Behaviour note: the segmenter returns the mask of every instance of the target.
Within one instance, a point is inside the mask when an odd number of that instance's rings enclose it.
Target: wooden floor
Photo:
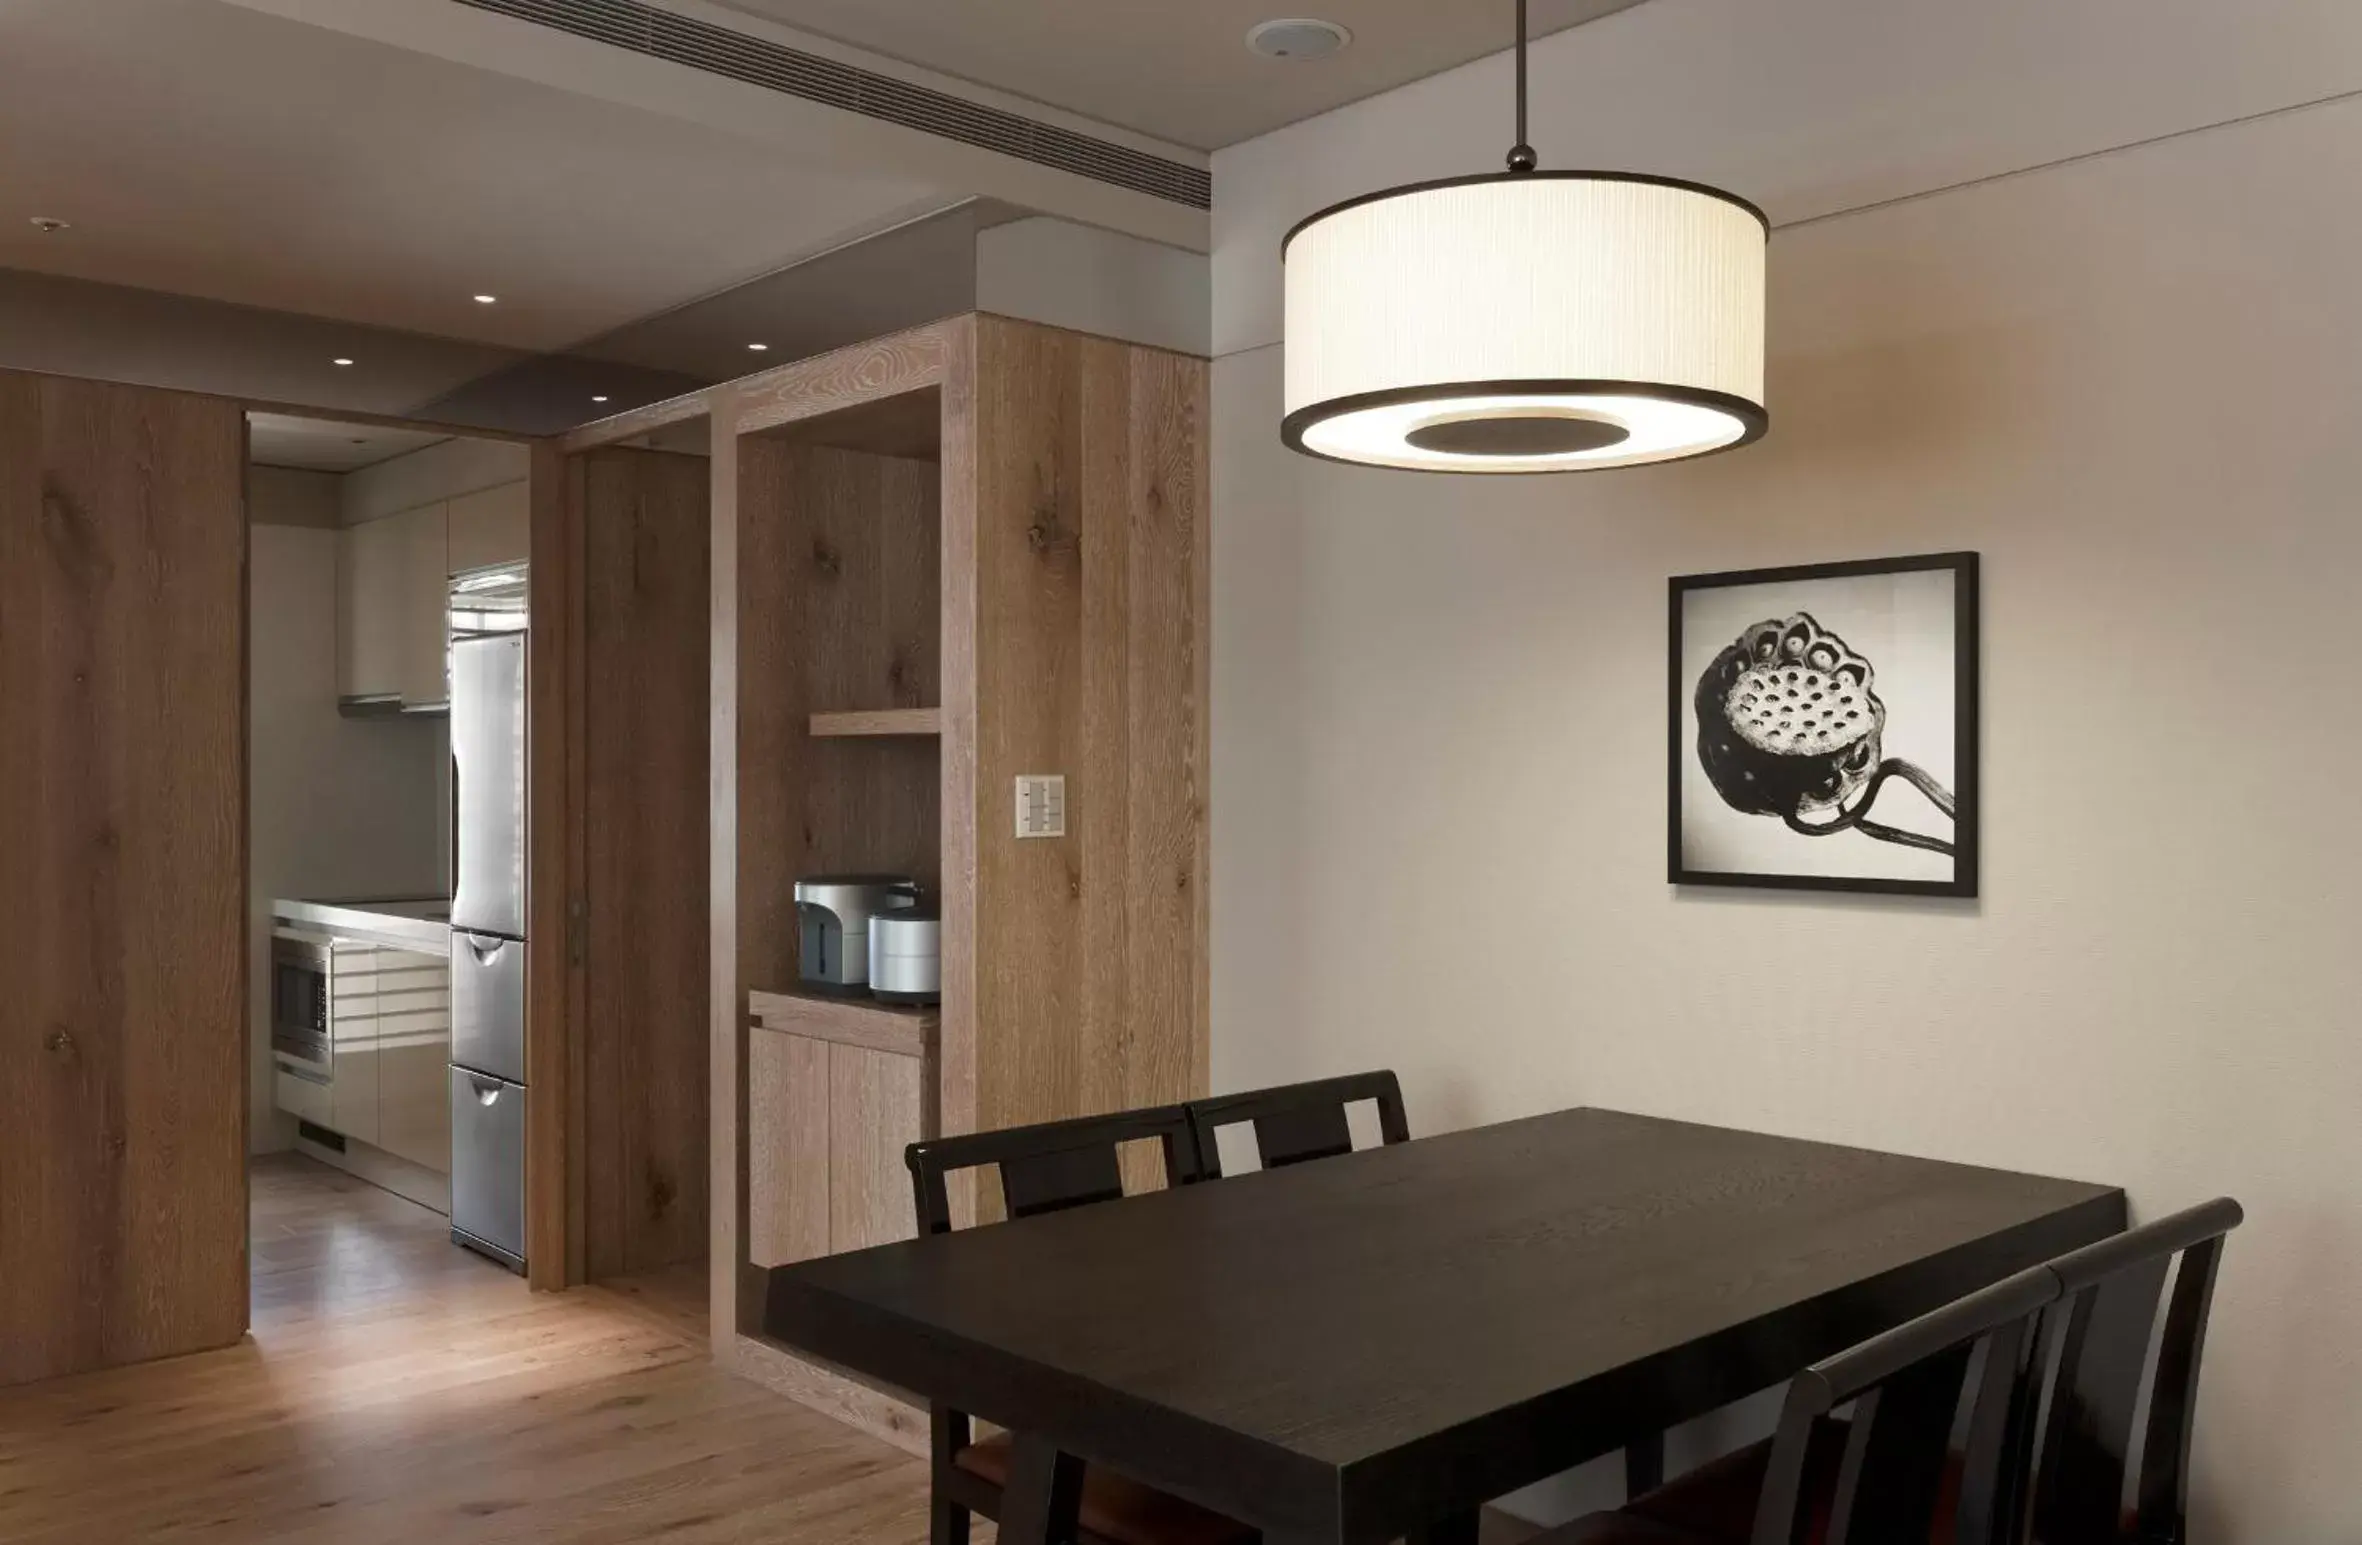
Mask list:
[[[257,1162],[253,1179],[253,1336],[236,1348],[0,1393],[0,1539],[18,1545],[201,1541],[413,1545],[519,1542],[814,1545],[917,1545],[926,1538],[924,1466],[916,1459],[710,1366],[703,1340],[703,1280],[684,1272],[556,1295],[529,1295],[520,1280],[451,1246],[442,1217],[312,1161],[282,1155]]]

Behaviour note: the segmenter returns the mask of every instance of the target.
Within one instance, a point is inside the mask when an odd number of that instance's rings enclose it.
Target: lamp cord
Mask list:
[[[1515,104],[1516,127],[1515,142],[1507,157],[1508,169],[1514,173],[1532,172],[1538,164],[1538,159],[1528,140],[1527,0],[1515,0],[1516,29],[1515,66],[1516,73]]]

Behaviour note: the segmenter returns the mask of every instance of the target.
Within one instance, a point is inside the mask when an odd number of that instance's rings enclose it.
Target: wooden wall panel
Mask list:
[[[703,458],[606,447],[578,457],[582,563],[585,972],[582,1009],[584,1266],[590,1280],[703,1258],[707,1249],[708,1073],[707,1059],[709,482]]]
[[[529,1282],[536,1290],[558,1290],[582,1280],[581,1093],[577,1023],[581,983],[571,933],[571,905],[581,861],[579,521],[574,517],[572,468],[553,443],[543,441],[531,451],[530,491],[528,735],[529,821],[527,1075],[526,1231]]]
[[[0,1385],[233,1343],[247,1325],[245,1130],[247,1097],[244,420],[236,404],[174,393],[0,373],[0,933],[9,966],[0,999]]]
[[[972,435],[975,464],[975,683],[973,1026],[976,1065],[973,1125],[986,1128],[1185,1098],[1206,1088],[1205,896],[1207,541],[1205,506],[1206,364],[1196,359],[987,316],[977,319]],[[1010,831],[1011,781],[1022,773],[1066,773],[1069,836],[1020,842]],[[945,1061],[952,1064],[954,1019],[947,1000]]]

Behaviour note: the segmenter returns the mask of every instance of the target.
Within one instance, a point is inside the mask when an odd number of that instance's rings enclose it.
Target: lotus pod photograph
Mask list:
[[[1673,883],[1974,897],[1978,881],[1978,560],[1974,553],[1942,554],[1678,577],[1670,581],[1669,876]]]

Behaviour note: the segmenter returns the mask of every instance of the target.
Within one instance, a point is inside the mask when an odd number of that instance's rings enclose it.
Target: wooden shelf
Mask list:
[[[936,1042],[940,1021],[939,1007],[890,1004],[867,997],[842,997],[754,990],[749,993],[749,1011],[760,1029],[904,1056],[925,1056]]]
[[[941,709],[926,708],[817,713],[810,715],[810,735],[817,737],[911,737],[934,736],[941,734]]]

